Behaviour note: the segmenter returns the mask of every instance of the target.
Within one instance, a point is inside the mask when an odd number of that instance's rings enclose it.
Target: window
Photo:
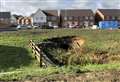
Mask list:
[[[89,22],[88,21],[84,21],[84,25],[86,28],[89,24]]]
[[[74,17],[74,20],[78,20],[78,17]]]
[[[92,22],[90,22],[90,25],[94,25],[94,23]]]
[[[38,20],[38,17],[36,17],[36,20]]]
[[[84,25],[82,24],[84,23],[80,22],[80,26]]]
[[[116,17],[112,16],[112,20],[115,20],[115,18]]]
[[[58,18],[56,17],[52,17],[52,20],[56,20]]]
[[[3,21],[5,19],[1,18],[0,17],[0,21]]]
[[[64,17],[64,20],[67,20],[67,17]]]
[[[79,17],[79,20],[83,20],[83,18],[81,17]]]
[[[92,16],[90,16],[90,20],[93,20],[95,18]]]
[[[43,20],[43,17],[40,17],[41,20]]]
[[[120,16],[119,15],[118,20],[120,20]]]
[[[88,20],[90,18],[87,16],[85,16],[85,19]]]
[[[110,16],[106,16],[106,20],[109,20],[111,17]]]
[[[52,17],[47,17],[47,20],[50,20],[51,18]]]
[[[70,18],[69,16],[69,20],[73,20],[73,19],[72,15]]]

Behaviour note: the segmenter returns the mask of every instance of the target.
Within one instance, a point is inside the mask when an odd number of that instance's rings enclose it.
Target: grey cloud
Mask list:
[[[102,2],[103,6],[103,8],[120,8],[120,0],[108,0],[110,1],[107,0],[106,2],[106,0]]]
[[[39,8],[44,9],[57,9],[72,8],[87,8],[95,10],[98,8],[120,8],[120,0],[68,0],[70,1],[66,0],[0,0],[1,4],[0,9],[2,11],[10,11],[14,13],[24,14],[25,15],[29,15],[34,12]]]

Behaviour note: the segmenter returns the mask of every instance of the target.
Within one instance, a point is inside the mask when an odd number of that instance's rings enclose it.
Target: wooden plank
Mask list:
[[[32,49],[34,53],[35,51],[35,55],[37,59],[40,64],[40,67],[42,67],[42,55],[40,53],[41,51],[35,43],[31,40],[30,41],[30,46]]]

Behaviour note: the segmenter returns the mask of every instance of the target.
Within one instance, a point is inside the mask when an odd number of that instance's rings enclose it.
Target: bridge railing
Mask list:
[[[32,49],[32,50],[35,55],[35,56],[37,59],[40,65],[41,68],[43,65],[46,66],[51,65],[55,65],[49,57],[48,59],[48,56],[41,50],[42,49],[38,47],[37,44],[35,44],[31,39],[29,45]]]

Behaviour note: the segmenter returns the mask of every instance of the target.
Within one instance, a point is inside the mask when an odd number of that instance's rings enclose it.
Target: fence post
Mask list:
[[[40,59],[40,63],[39,64],[41,68],[42,66],[42,57],[41,48],[39,51]]]
[[[30,44],[32,48],[33,52],[37,57],[39,61],[39,66],[42,67],[42,56],[41,49],[31,40],[30,39]]]
[[[40,67],[42,67],[42,55],[40,53]]]

